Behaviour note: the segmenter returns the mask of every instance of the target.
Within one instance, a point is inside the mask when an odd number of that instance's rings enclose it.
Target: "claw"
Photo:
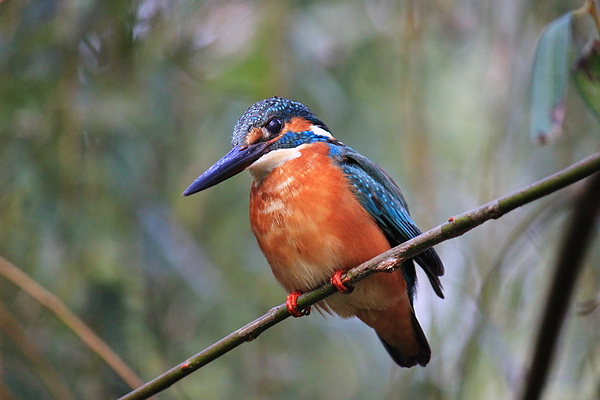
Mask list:
[[[340,293],[345,294],[349,294],[353,292],[355,286],[346,284],[349,280],[347,277],[343,279],[342,280],[341,275],[345,272],[341,270],[336,270],[331,278],[331,282]]]
[[[292,316],[296,318],[309,315],[312,308],[308,307],[302,310],[298,309],[297,300],[302,293],[298,291],[294,291],[289,294],[286,298],[286,306],[288,311]]]

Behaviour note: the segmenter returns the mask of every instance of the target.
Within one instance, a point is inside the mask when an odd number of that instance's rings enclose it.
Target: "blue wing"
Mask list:
[[[422,234],[420,230],[411,219],[406,202],[400,190],[390,177],[380,168],[367,158],[347,146],[331,142],[330,146],[332,157],[336,160],[347,175],[355,189],[360,202],[373,218],[385,234],[392,247]],[[444,274],[444,267],[441,260],[434,249],[431,248],[414,257],[415,261],[423,268],[435,292],[439,297],[443,298],[442,286],[439,277]],[[403,264],[402,268],[408,284],[411,301],[413,297],[416,284],[416,275],[413,261],[409,260]]]

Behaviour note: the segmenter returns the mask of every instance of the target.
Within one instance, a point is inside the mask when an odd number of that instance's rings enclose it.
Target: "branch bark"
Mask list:
[[[390,272],[398,268],[404,260],[414,257],[426,249],[451,238],[459,236],[491,219],[496,219],[517,208],[568,186],[595,173],[600,171],[600,151],[559,172],[518,191],[490,202],[468,212],[449,218],[448,222],[438,226],[408,241],[403,243],[352,269],[346,273],[349,283],[353,284],[374,273],[385,271]],[[243,343],[254,339],[265,330],[289,317],[285,304],[273,308],[264,315],[241,328],[135,390],[120,398],[120,400],[133,400],[146,399],[170,386],[205,365]],[[330,283],[298,297],[298,308],[305,308],[318,302],[335,293],[336,290]]]

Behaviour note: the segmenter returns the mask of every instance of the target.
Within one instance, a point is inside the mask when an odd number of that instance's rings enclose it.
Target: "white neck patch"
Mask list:
[[[310,131],[311,131],[317,135],[322,136],[333,138],[333,137],[331,134],[331,133],[324,129],[315,125],[311,125]]]

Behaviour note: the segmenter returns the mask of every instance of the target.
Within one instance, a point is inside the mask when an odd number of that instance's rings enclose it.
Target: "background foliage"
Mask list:
[[[415,219],[423,229],[545,176],[598,149],[598,125],[576,96],[567,96],[564,132],[551,147],[535,147],[528,137],[528,81],[536,39],[547,22],[579,4],[573,2],[479,1],[237,1],[143,0],[139,1],[5,0],[0,10],[0,253],[61,299],[101,337],[146,381],[283,301],[285,293],[277,285],[249,230],[247,205],[250,177],[245,174],[189,199],[180,195],[190,182],[229,149],[230,133],[236,120],[252,102],[273,95],[288,96],[309,105],[340,139],[381,165],[403,189]],[[577,185],[438,247],[446,266],[446,300],[437,299],[423,278],[416,311],[435,351],[429,367],[402,370],[393,365],[371,330],[357,322],[317,316],[285,322],[160,394],[160,399],[231,398],[505,399],[516,395],[530,355],[548,279]],[[51,313],[5,279],[0,279],[0,398],[45,399],[72,397],[84,399],[115,398],[128,391],[128,386]],[[548,399],[597,398],[600,388],[600,313],[596,307],[600,282],[600,247],[595,240],[565,327],[547,395]],[[580,47],[591,32],[586,21],[576,21],[573,43]]]

